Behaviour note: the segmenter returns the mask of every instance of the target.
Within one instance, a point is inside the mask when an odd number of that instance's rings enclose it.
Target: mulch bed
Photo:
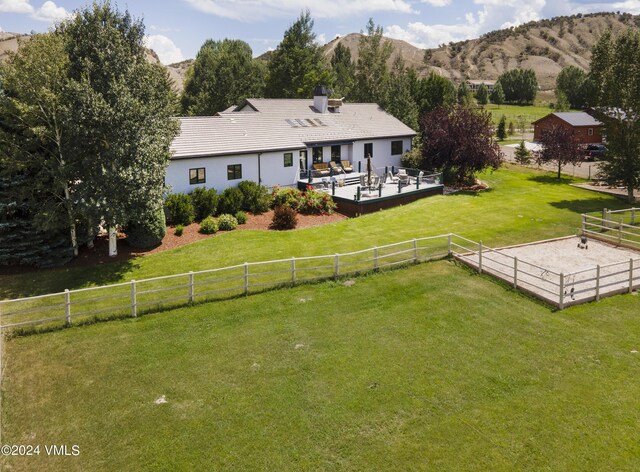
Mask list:
[[[180,247],[203,239],[215,237],[226,232],[220,230],[217,234],[208,235],[199,233],[200,223],[194,223],[184,228],[183,236],[176,236],[174,227],[167,227],[167,233],[160,246],[144,251],[132,248],[124,241],[126,235],[118,234],[118,255],[114,257],[108,257],[108,239],[106,235],[98,236],[94,242],[94,246],[91,250],[85,246],[81,247],[77,258],[68,263],[63,267],[68,268],[79,266],[85,266],[98,265],[118,261],[123,261]],[[338,213],[334,213],[330,215],[298,215],[298,224],[297,229],[312,227],[340,221],[348,217]],[[248,214],[248,219],[246,224],[238,226],[236,230],[268,230],[273,217],[273,210],[259,215]],[[13,266],[9,267],[0,267],[0,275],[9,275],[42,270],[26,266]]]

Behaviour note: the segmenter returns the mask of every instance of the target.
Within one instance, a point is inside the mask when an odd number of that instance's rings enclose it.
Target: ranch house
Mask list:
[[[534,141],[540,141],[544,129],[554,126],[561,126],[572,129],[581,144],[595,144],[603,142],[602,129],[603,131],[603,124],[592,116],[585,112],[554,112],[534,122]]]
[[[198,186],[211,187],[219,191],[238,184],[241,180],[251,180],[269,187],[298,185],[300,181],[320,176],[329,176],[346,171],[355,174],[366,169],[366,157],[371,156],[371,164],[377,168],[390,168],[400,166],[401,155],[410,148],[415,131],[381,109],[376,103],[345,103],[341,100],[329,99],[326,88],[320,86],[315,89],[313,99],[249,99],[214,116],[180,118],[181,132],[171,145],[172,157],[166,173],[166,182],[174,193],[188,193]]]

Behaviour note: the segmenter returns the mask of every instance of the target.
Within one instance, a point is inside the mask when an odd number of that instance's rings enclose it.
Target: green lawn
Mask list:
[[[353,251],[410,239],[452,232],[494,246],[523,242],[573,234],[580,225],[580,214],[587,211],[598,211],[605,207],[613,209],[627,207],[625,203],[614,198],[569,186],[569,178],[558,183],[553,175],[516,167],[510,167],[479,177],[491,184],[492,190],[478,194],[461,194],[431,197],[397,208],[324,226],[286,232],[262,231],[239,231],[218,235],[204,241],[168,251],[128,261],[105,264],[98,267],[65,268],[32,272],[16,276],[0,276],[0,298],[13,298],[60,291],[83,287],[226,266],[245,262]]]
[[[212,470],[298,471],[305,470],[508,470],[639,470],[640,464],[638,377],[640,373],[638,297],[628,294],[557,313],[487,277],[479,276],[446,260],[359,278],[353,286],[327,282],[125,320],[12,339],[6,345],[3,415],[3,443],[79,445],[81,456],[65,458],[9,458],[3,465],[15,471]],[[167,404],[153,403],[164,394]]]
[[[498,105],[490,104],[483,107],[492,114],[493,121],[497,125],[500,120],[502,115],[505,115],[507,125],[508,127],[509,122],[513,122],[517,132],[517,122],[519,116],[523,116],[526,122],[527,129],[532,127],[531,123],[553,112],[554,110],[548,107],[531,105],[530,106],[508,105]]]

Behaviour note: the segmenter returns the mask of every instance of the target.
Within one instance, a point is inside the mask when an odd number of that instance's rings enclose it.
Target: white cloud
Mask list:
[[[31,15],[34,19],[49,22],[53,22],[62,20],[66,18],[69,14],[63,7],[59,7],[52,1],[46,1],[36,12]]]
[[[171,39],[163,35],[150,35],[145,37],[145,46],[155,51],[163,64],[171,64],[183,61],[184,57],[180,49],[175,45]]]
[[[316,36],[316,41],[315,39],[316,44],[317,44],[321,46],[327,43],[326,37],[327,36],[323,33]]]
[[[410,4],[407,0],[318,0],[310,6],[307,0],[183,0],[199,11],[213,15],[246,22],[258,21],[268,17],[290,17],[298,14],[302,10],[309,8],[313,17],[320,18],[334,18],[345,17],[357,14],[380,11],[406,13],[415,13]],[[434,0],[439,2],[449,0]]]
[[[0,0],[0,12],[15,13],[33,13],[34,9],[30,4],[28,0]]]
[[[429,5],[435,7],[443,7],[447,6],[451,4],[451,0],[421,0],[421,2]]]

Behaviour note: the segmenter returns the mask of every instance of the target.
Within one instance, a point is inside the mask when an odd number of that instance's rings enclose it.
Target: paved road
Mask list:
[[[567,165],[562,169],[562,173],[572,176],[588,179],[595,179],[598,171],[598,162],[584,162],[579,165]],[[501,146],[501,149],[505,155],[506,160],[509,162],[515,162],[515,147],[505,146]],[[526,167],[529,167],[548,170],[557,172],[557,166],[550,164],[546,164],[539,166],[535,163]]]

